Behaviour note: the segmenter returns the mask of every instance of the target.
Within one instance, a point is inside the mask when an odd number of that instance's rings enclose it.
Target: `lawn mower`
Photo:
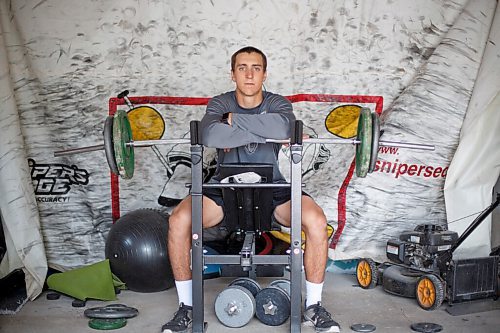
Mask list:
[[[356,275],[359,286],[365,289],[373,288],[378,285],[382,285],[385,291],[392,294],[416,299],[420,307],[426,310],[433,310],[439,307],[445,299],[449,305],[460,302],[488,298],[498,299],[499,293],[499,251],[494,251],[487,257],[453,260],[453,253],[463,242],[500,203],[500,193],[495,201],[478,215],[459,238],[456,232],[447,230],[441,226],[433,224],[423,224],[416,226],[413,231],[403,232],[398,239],[387,240],[386,255],[389,261],[379,264],[369,258],[358,259],[356,270]]]

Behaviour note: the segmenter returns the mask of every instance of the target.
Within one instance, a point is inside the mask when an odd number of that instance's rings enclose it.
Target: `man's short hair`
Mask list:
[[[265,73],[267,69],[267,59],[264,53],[260,50],[254,47],[250,46],[246,46],[237,51],[232,55],[231,60],[231,71],[234,71],[235,69],[236,58],[238,54],[245,53],[257,53],[261,55],[263,60],[263,69]]]

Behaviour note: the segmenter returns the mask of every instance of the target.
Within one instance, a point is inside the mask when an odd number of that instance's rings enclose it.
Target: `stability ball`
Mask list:
[[[111,227],[105,245],[105,256],[110,262],[111,271],[124,282],[129,290],[140,292],[158,292],[174,286],[174,279],[168,256],[167,244],[168,224],[169,215],[153,209],[138,209],[121,216]]]

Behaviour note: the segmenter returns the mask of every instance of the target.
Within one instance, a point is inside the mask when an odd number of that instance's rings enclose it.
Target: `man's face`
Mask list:
[[[266,77],[266,72],[264,72],[262,55],[255,53],[248,53],[244,52],[237,55],[233,73],[232,74],[232,79],[236,84],[236,90],[241,94],[248,97],[260,95],[262,91],[262,85]]]

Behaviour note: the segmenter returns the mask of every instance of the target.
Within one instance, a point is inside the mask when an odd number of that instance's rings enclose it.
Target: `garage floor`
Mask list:
[[[349,327],[357,323],[368,323],[376,326],[376,332],[412,332],[410,325],[421,322],[439,323],[443,328],[442,332],[453,332],[498,333],[500,329],[500,312],[498,305],[500,301],[486,300],[475,304],[471,310],[478,311],[485,306],[489,308],[496,306],[498,310],[491,310],[456,316],[451,315],[446,311],[448,307],[446,303],[434,311],[424,311],[418,306],[415,299],[409,299],[391,295],[383,291],[380,286],[370,290],[364,290],[358,287],[355,276],[344,272],[328,272],[325,284],[323,303],[341,325],[341,332],[355,332]],[[59,300],[47,300],[45,292],[33,302],[28,302],[17,314],[0,316],[0,333],[26,332],[47,333],[79,333],[96,331],[88,327],[88,320],[83,313],[86,308],[116,303],[120,303],[137,308],[140,312],[137,317],[129,319],[126,326],[116,331],[123,333],[132,333],[160,332],[160,327],[170,318],[177,307],[177,299],[175,289],[154,293],[139,293],[123,290],[118,296],[118,301],[112,302],[88,301],[85,308],[71,307],[72,299],[63,295]],[[289,331],[289,321],[278,327],[266,326],[254,317],[247,326],[239,329],[225,327],[218,321],[213,308],[215,297],[233,278],[217,278],[205,281],[205,319],[208,323],[208,332],[267,332],[272,330],[277,333]],[[274,279],[271,278],[258,278],[258,282],[264,287]],[[314,332],[310,327],[303,327],[301,332]]]

